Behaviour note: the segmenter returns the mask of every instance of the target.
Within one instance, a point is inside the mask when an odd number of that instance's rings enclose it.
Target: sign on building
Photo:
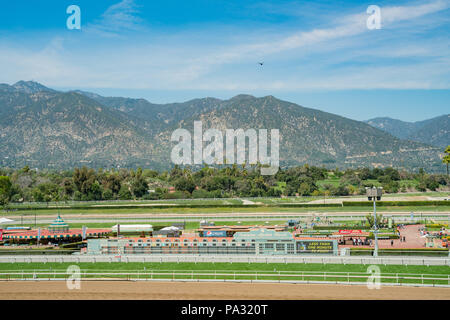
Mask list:
[[[331,254],[334,253],[335,248],[334,241],[322,241],[318,240],[320,241],[297,241],[297,253],[327,253]]]
[[[226,231],[206,231],[205,233],[204,231],[204,236],[207,237],[225,237],[227,236]]]

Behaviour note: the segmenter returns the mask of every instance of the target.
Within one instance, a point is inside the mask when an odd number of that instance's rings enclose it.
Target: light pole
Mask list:
[[[375,241],[374,252],[373,256],[378,258],[378,232],[377,228],[376,211],[376,202],[377,200],[381,200],[382,192],[382,187],[378,188],[374,186],[375,187],[369,188],[367,186],[366,190],[368,198],[369,201],[373,201],[374,215],[374,233]]]

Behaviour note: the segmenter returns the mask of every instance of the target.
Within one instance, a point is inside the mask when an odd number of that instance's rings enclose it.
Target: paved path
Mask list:
[[[405,242],[400,241],[400,239],[395,239],[392,246],[390,240],[379,240],[379,248],[425,248],[426,241],[426,237],[421,237],[419,230],[419,228],[424,227],[424,225],[408,225],[401,229],[400,230],[400,236],[405,238]]]
[[[378,240],[378,245],[380,249],[392,248],[397,249],[412,249],[425,248],[426,238],[420,235],[419,228],[424,227],[424,225],[408,225],[401,229],[400,230],[400,235],[401,237],[405,236],[405,243],[399,239],[393,239],[393,244],[391,244],[391,240]],[[355,248],[373,248],[374,244],[372,242],[372,246],[360,246],[344,245],[346,246],[341,245],[340,248],[344,247]]]

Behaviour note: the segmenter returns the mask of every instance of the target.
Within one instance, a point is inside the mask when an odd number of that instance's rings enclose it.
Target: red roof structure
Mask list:
[[[40,240],[44,240],[48,239],[55,240],[60,240],[76,238],[82,238],[82,229],[72,229],[66,232],[53,232],[46,230],[41,230]],[[38,235],[38,230],[30,230],[32,231],[10,232],[12,233],[3,234],[3,239],[18,240],[30,240],[37,239]],[[103,236],[111,232],[109,229],[86,229],[86,237],[98,237]]]

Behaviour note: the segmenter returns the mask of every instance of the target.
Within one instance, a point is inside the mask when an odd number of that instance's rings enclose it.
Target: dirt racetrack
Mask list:
[[[23,281],[0,281],[0,300],[28,299],[73,300],[80,299],[89,300],[96,299],[103,300],[118,299],[122,300],[129,299],[137,300],[146,299],[154,300],[158,299],[171,300],[300,300],[304,299],[315,300],[374,300],[378,299],[399,300],[415,299],[420,300],[450,300],[450,288],[412,287],[395,287],[383,286],[379,289],[369,289],[363,285],[346,286],[342,285],[302,284],[250,283],[213,283],[203,282],[199,283],[179,282],[143,282],[121,281],[82,281],[80,290],[68,290],[64,281],[43,281],[39,282]]]

